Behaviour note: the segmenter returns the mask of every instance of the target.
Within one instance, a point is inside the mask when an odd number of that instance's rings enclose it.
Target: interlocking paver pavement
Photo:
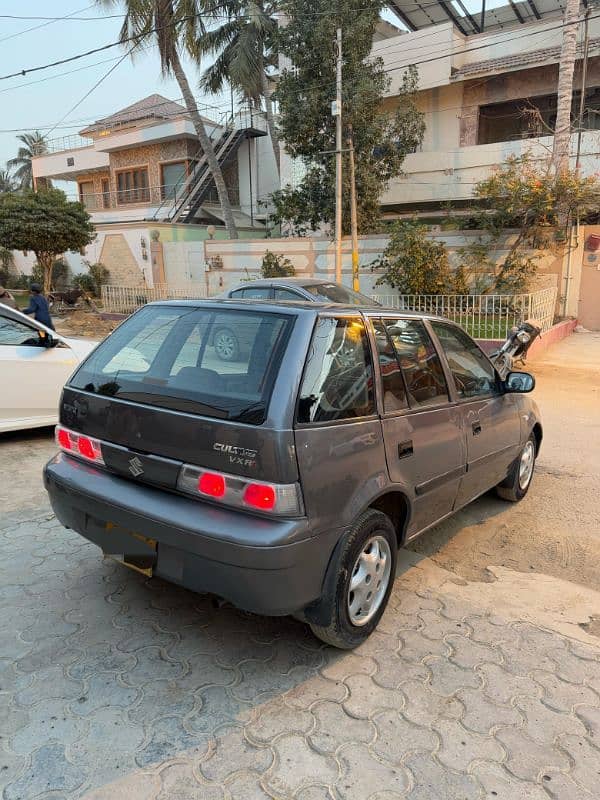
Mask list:
[[[600,784],[600,648],[574,641],[554,630],[486,611],[452,592],[452,583],[428,590],[400,576],[380,630],[356,652],[346,654],[319,644],[298,621],[252,616],[157,580],[150,581],[100,557],[99,552],[46,514],[23,522],[5,519],[0,528],[0,782],[3,800],[110,800],[123,797],[129,800],[248,800],[270,798],[305,800],[484,800],[574,800],[598,797]]]

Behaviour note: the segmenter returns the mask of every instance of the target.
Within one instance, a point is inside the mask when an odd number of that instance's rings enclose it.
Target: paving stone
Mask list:
[[[30,710],[15,705],[12,696],[8,694],[0,694],[0,740],[6,740],[12,735],[29,723],[31,716]]]
[[[428,611],[420,612],[419,616],[423,624],[420,630],[423,636],[429,639],[436,640],[441,640],[445,637],[452,634],[459,634],[468,635],[470,632],[470,628],[465,622],[459,621],[445,617],[440,612]]]
[[[483,787],[486,800],[498,799],[496,800],[548,800],[548,796],[541,786],[527,782],[522,782],[506,771],[503,766],[486,762],[474,765],[471,772],[479,781]],[[574,796],[568,800],[575,800]]]
[[[334,788],[335,797],[341,800],[364,800],[371,797],[379,790],[383,788],[392,796],[404,794],[409,785],[409,778],[404,767],[385,764],[375,758],[367,745],[351,744],[343,747],[337,755],[341,766],[341,775]]]
[[[481,691],[463,690],[456,696],[464,706],[464,713],[461,720],[465,727],[477,733],[487,734],[494,728],[499,726],[521,725],[522,717],[515,708],[508,706],[501,706],[490,701]]]
[[[575,641],[569,639],[567,646],[570,652],[577,657],[582,659],[596,662],[600,669],[600,646],[594,647],[590,645]]]
[[[324,753],[334,753],[339,746],[347,742],[361,742],[368,743],[373,741],[376,735],[376,727],[367,720],[355,718],[346,714],[343,707],[338,703],[323,701],[311,707],[311,713],[316,721],[316,725],[307,737],[310,744],[315,750]]]
[[[347,696],[348,690],[346,686],[341,680],[326,679],[318,675],[306,680],[286,692],[284,696],[287,703],[293,707],[302,708],[307,708],[319,700],[324,700],[341,701]]]
[[[431,755],[423,753],[414,753],[407,758],[404,765],[412,774],[415,788],[408,794],[408,800],[448,800],[452,798],[460,798],[460,800],[479,800],[480,796],[479,788],[474,778],[470,775],[457,775],[442,768]]]
[[[493,664],[483,664],[478,667],[478,671],[484,678],[484,693],[492,700],[497,703],[506,704],[518,696],[539,697],[543,694],[540,685],[531,678],[512,674],[500,666]]]
[[[547,793],[546,800],[549,796],[553,800],[596,800],[597,794],[593,794],[577,784],[566,774],[549,770],[542,777],[542,785]]]
[[[70,676],[77,679],[88,678],[102,672],[115,673],[126,672],[134,666],[136,662],[135,656],[131,654],[125,654],[109,644],[100,644],[88,648],[86,652],[78,657],[76,662],[66,670]]]
[[[577,735],[585,735],[585,728],[583,723],[574,716],[554,711],[535,698],[518,698],[515,702],[515,707],[521,711],[525,718],[523,729],[533,740],[541,744],[552,743],[557,736],[564,733],[569,733]]]
[[[444,766],[457,771],[468,771],[469,765],[474,761],[502,761],[504,757],[504,750],[493,738],[467,730],[460,722],[448,720],[438,720],[433,727],[440,736],[441,744],[436,756]]]
[[[402,690],[407,702],[403,710],[403,716],[418,725],[429,727],[438,719],[447,717],[452,718],[459,718],[463,712],[463,706],[453,697],[444,698],[434,693],[428,685],[417,682],[409,682],[403,686]]]
[[[342,681],[349,676],[359,674],[364,674],[371,675],[377,671],[377,663],[373,658],[365,656],[359,656],[352,653],[344,653],[340,651],[334,651],[329,662],[321,668],[321,672],[324,677],[330,680],[337,681]]]
[[[578,706],[575,710],[576,715],[584,724],[587,730],[589,736],[597,745],[600,741],[600,709],[596,707]]]
[[[596,748],[586,737],[565,735],[560,737],[560,745],[570,756],[573,762],[570,774],[577,783],[597,797],[600,784],[600,749]]]
[[[5,787],[13,783],[21,777],[28,765],[28,758],[9,751],[0,745],[0,788]]]
[[[208,738],[204,735],[193,734],[184,728],[180,719],[176,717],[168,717],[155,720],[150,727],[148,737],[145,742],[137,751],[135,758],[136,763],[143,768],[159,765],[167,760],[185,756],[186,758],[199,757],[206,751]]]
[[[452,695],[461,690],[467,688],[479,688],[482,684],[482,679],[472,670],[466,670],[444,659],[438,658],[427,663],[432,674],[430,685],[433,690],[438,693],[445,696]]]
[[[346,679],[345,683],[350,693],[343,703],[344,708],[349,715],[361,719],[367,719],[378,711],[392,709],[401,710],[405,704],[404,694],[398,690],[386,689],[376,684],[369,675],[355,675]]]
[[[123,686],[116,675],[108,673],[99,673],[86,681],[85,689],[77,699],[70,704],[69,709],[73,714],[86,717],[103,707],[124,708],[131,706],[139,695],[139,690]]]
[[[555,664],[555,668],[549,671],[555,672],[560,679],[577,684],[590,684],[596,691],[600,690],[600,667],[596,661],[583,658],[567,650],[562,650],[558,649],[553,651],[549,651],[549,655],[553,658]]]
[[[402,684],[408,681],[420,680],[423,682],[429,677],[430,673],[429,669],[424,665],[420,663],[410,663],[402,658],[399,654],[391,650],[386,651],[380,651],[373,653],[373,657],[377,663],[377,670],[372,678],[376,683],[385,688],[392,689],[396,689],[402,686]]]
[[[502,642],[498,645],[503,657],[503,666],[506,671],[518,676],[528,676],[532,671],[541,670],[552,672],[556,672],[556,664],[546,652],[541,651],[529,640],[519,637],[516,644],[512,643]]]
[[[270,748],[259,747],[250,743],[239,726],[234,726],[221,729],[211,745],[211,751],[207,758],[201,762],[200,769],[203,775],[209,780],[215,782],[223,782],[231,774],[238,770],[249,769],[261,773],[268,769],[274,759]]]
[[[142,724],[148,724],[161,717],[176,716],[182,718],[194,710],[196,700],[193,693],[179,681],[170,681],[160,680],[146,685],[139,692],[139,698],[137,702],[129,707],[129,718],[134,722]]]
[[[63,744],[51,744],[39,748],[32,754],[31,763],[22,776],[4,787],[4,800],[23,800],[34,797],[50,790],[57,792],[70,793],[75,792],[83,783],[85,779],[85,774],[79,767],[75,766],[66,759]]]
[[[532,676],[536,682],[542,686],[545,691],[543,699],[544,704],[556,711],[569,713],[576,705],[600,706],[600,697],[584,685],[574,684],[563,681],[554,674],[543,672],[533,672]]]
[[[270,772],[264,779],[264,786],[277,797],[281,795],[286,797],[297,792],[304,786],[309,784],[320,783],[331,786],[337,779],[339,774],[338,763],[329,756],[317,753],[309,747],[304,738],[295,734],[278,738],[275,748],[276,761]]]
[[[160,790],[155,800],[191,800],[196,797],[200,800],[222,800],[224,794],[221,788],[200,783],[195,774],[190,762],[169,764],[159,772]]]
[[[424,659],[436,656],[448,656],[451,652],[450,647],[440,640],[432,640],[425,637],[421,631],[403,631],[400,635],[401,645],[397,653],[401,659],[414,664],[421,664]]]
[[[62,666],[67,668],[67,674],[74,679],[80,677],[70,672],[70,667],[82,657],[82,653],[71,645],[65,643],[65,637],[52,635],[30,645],[27,653],[18,658],[16,666],[20,673],[30,673],[51,666]]]
[[[548,744],[544,745],[536,743],[522,731],[515,728],[503,728],[495,733],[496,738],[505,748],[508,754],[505,766],[512,774],[521,779],[536,782],[542,774],[549,769],[565,770],[569,769],[569,761],[565,754],[552,745]]]
[[[473,603],[458,598],[446,593],[438,593],[437,598],[441,604],[440,614],[457,621],[465,620],[467,617],[472,616],[475,610]]]
[[[28,709],[28,722],[17,730],[9,740],[11,748],[18,754],[27,755],[33,752],[37,747],[54,742],[69,744],[78,740],[86,731],[87,727],[85,723],[69,714],[64,700],[53,700],[40,703]],[[10,719],[10,726],[14,729],[15,721]],[[3,730],[2,735],[7,736],[7,731]]]
[[[126,682],[132,686],[142,686],[146,683],[160,679],[169,680],[175,680],[185,674],[185,668],[181,662],[170,660],[159,647],[148,646],[135,652],[136,660],[136,665],[126,673]]]
[[[253,741],[269,743],[274,737],[286,732],[306,733],[314,727],[315,721],[313,714],[300,708],[295,708],[278,698],[257,708],[251,722],[246,725],[245,729],[247,734]]]
[[[322,786],[309,786],[299,792],[296,796],[296,800],[335,800],[328,787],[320,785]]]
[[[425,750],[433,752],[438,745],[438,735],[424,728],[418,727],[404,718],[401,713],[394,711],[387,711],[375,715],[372,720],[377,728],[378,734],[376,740],[370,748],[382,759],[393,764],[399,764],[407,753],[417,750]]]
[[[498,649],[482,643],[477,642],[465,636],[453,634],[446,637],[445,642],[451,645],[452,651],[450,657],[451,661],[461,667],[469,669],[473,669],[478,666],[491,663],[500,664],[502,661],[502,657]]]
[[[201,690],[198,694],[201,704],[200,708],[196,708],[193,714],[186,720],[186,724],[192,732],[206,736],[212,735],[215,730],[224,725],[248,718],[250,706],[240,702],[232,696],[226,687],[212,686]]]
[[[260,702],[268,698],[282,693],[302,682],[314,674],[315,670],[311,665],[297,665],[285,672],[281,671],[275,661],[264,662],[260,661],[248,661],[241,664],[239,668],[242,678],[240,682],[232,687],[231,691],[234,696],[242,701],[249,702]]]
[[[503,642],[509,644],[510,647],[517,645],[519,634],[503,620],[498,625],[498,621],[493,621],[489,615],[484,616],[472,615],[465,618],[465,622],[471,629],[471,638],[476,641],[495,646]]]
[[[440,611],[442,607],[442,603],[440,599],[432,595],[428,595],[411,592],[399,592],[396,607],[399,612],[408,616],[421,614],[420,612],[432,610],[436,612]]]
[[[272,795],[267,793],[261,786],[261,782],[263,778],[261,774],[253,772],[245,772],[235,776],[231,781],[227,783],[228,799],[233,800],[272,800]],[[201,795],[203,800],[205,795]]]
[[[62,666],[58,665],[38,670],[35,674],[35,679],[28,688],[18,692],[15,697],[16,701],[23,705],[30,706],[42,701],[53,699],[73,699],[82,695],[84,686],[82,681],[72,679],[67,676]]]
[[[144,739],[144,732],[141,726],[133,726],[120,711],[111,709],[101,709],[90,721],[90,731],[88,735],[69,747],[68,755],[74,762],[85,767],[92,785],[97,786],[113,781],[119,782],[123,776],[129,776],[136,771],[136,751]]]
[[[159,777],[155,774],[150,774],[135,770],[109,784],[99,786],[84,795],[85,800],[115,800],[123,798],[127,800],[155,800],[160,788]],[[46,800],[46,796],[39,799]],[[47,800],[51,800],[50,795]]]

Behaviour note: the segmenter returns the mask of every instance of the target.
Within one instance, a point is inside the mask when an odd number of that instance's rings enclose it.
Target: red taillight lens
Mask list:
[[[79,453],[84,457],[92,460],[96,460],[96,454],[95,450],[91,441],[88,437],[79,436],[77,445]]]
[[[65,450],[71,450],[72,446],[70,436],[67,430],[62,428],[57,428],[57,441],[60,447]]]
[[[198,489],[200,493],[215,498],[223,498],[226,492],[226,485],[225,478],[221,475],[215,473],[205,472],[200,477],[198,481]]]
[[[276,495],[272,486],[254,483],[250,483],[245,489],[243,499],[246,504],[254,508],[261,510],[270,511],[274,509],[276,504]]]

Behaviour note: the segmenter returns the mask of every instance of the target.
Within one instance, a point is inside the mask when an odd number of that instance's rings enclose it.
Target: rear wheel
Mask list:
[[[513,502],[517,502],[523,498],[528,492],[533,476],[537,451],[535,436],[532,434],[527,441],[520,454],[511,467],[510,471],[506,479],[496,487],[497,494],[503,499]]]
[[[310,624],[312,631],[319,639],[338,648],[353,649],[365,641],[375,628],[384,612],[393,587],[397,558],[396,532],[389,518],[381,512],[371,509],[359,517],[345,541],[337,566],[337,573],[330,596],[322,598],[329,624],[323,625]]]
[[[238,359],[240,350],[238,338],[232,330],[228,328],[219,328],[214,335],[214,349],[218,357],[223,361],[234,361]]]

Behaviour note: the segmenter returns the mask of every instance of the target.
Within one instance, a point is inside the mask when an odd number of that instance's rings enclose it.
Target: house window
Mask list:
[[[184,161],[161,165],[161,199],[169,199],[179,195],[188,173],[187,168],[187,163]]]
[[[119,204],[149,202],[150,196],[147,168],[139,168],[120,172],[117,175],[117,200]]]
[[[80,202],[89,210],[94,210],[96,198],[94,192],[94,185],[93,181],[85,181],[79,183],[79,192]]]

